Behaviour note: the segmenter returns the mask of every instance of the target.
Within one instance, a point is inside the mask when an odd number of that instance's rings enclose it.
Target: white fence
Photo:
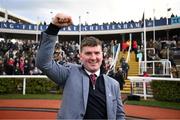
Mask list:
[[[166,75],[172,77],[171,68],[171,63],[170,61],[166,59],[161,59],[163,60],[155,61],[145,61],[147,62],[141,61],[139,63],[139,69],[140,67],[139,71],[139,75],[142,75],[144,71],[147,71],[149,75]],[[145,64],[147,64],[146,67],[147,65],[147,70],[145,70]]]
[[[156,80],[171,81],[179,81],[180,83],[180,78],[168,78],[152,77],[141,77],[133,76],[129,76],[128,79],[130,80],[131,84],[131,94],[136,95],[138,95],[144,97],[145,101],[147,98],[148,97],[153,97],[153,96],[150,92],[150,94],[147,93],[147,89],[150,89],[148,88],[147,88],[147,84],[149,84],[152,80]],[[45,78],[47,79],[48,77],[44,75],[0,75],[0,78],[18,78],[23,79],[23,89],[22,94],[25,95],[26,93],[26,79],[29,78],[40,78],[45,79]],[[142,93],[134,93],[134,90],[135,86],[133,86],[137,83],[143,84],[142,85]]]
[[[153,97],[151,90],[151,88],[146,86],[151,84],[148,84],[153,80],[168,81],[179,81],[180,83],[180,78],[168,78],[152,77],[141,77],[133,76],[129,76],[128,79],[130,80],[131,84],[131,94],[133,95],[137,95],[143,97],[144,97],[145,101],[147,98],[148,97]],[[137,88],[137,87],[133,85],[138,84],[136,83],[141,84],[142,84],[142,86],[140,85],[140,86],[142,89],[142,93],[135,93],[135,90],[133,90]],[[149,92],[146,91],[151,91]]]
[[[23,95],[27,94],[26,93],[26,79],[29,78],[44,78],[42,79],[47,78],[49,78],[47,76],[43,75],[0,75],[0,78],[6,78],[4,79],[9,78],[18,78],[23,79]]]

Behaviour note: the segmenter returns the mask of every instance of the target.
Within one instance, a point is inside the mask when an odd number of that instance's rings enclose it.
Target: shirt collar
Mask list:
[[[97,78],[98,77],[100,76],[100,69],[94,73],[92,73],[85,69],[85,70],[88,75],[95,74],[96,74]]]

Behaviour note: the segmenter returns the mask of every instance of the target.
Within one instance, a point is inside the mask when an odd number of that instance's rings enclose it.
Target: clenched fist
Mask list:
[[[65,14],[61,13],[57,13],[55,16],[54,18],[53,16],[52,23],[53,24],[59,27],[64,27],[72,25],[73,21],[72,23],[72,19],[71,16],[69,16]]]

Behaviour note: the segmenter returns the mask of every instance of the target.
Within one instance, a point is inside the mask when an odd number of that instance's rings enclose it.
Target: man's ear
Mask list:
[[[79,53],[79,57],[82,62],[82,53]]]

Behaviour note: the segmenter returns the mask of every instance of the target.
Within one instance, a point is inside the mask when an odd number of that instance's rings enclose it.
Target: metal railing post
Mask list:
[[[27,94],[26,93],[26,78],[23,78],[23,95]]]
[[[146,82],[144,78],[143,81],[143,88],[144,100],[147,100],[146,91]]]

